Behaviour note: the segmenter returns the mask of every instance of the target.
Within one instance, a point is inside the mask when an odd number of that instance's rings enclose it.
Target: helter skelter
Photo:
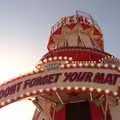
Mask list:
[[[7,105],[14,102],[25,98],[31,100],[36,106],[36,110],[32,120],[112,120],[110,108],[119,105],[120,97],[120,60],[112,55],[104,51],[103,35],[100,28],[94,19],[88,14],[83,12],[77,11],[75,15],[63,17],[52,27],[51,32],[49,39],[48,46],[48,52],[40,60],[37,65],[35,70],[30,73],[21,76],[1,85],[0,88],[0,107]]]

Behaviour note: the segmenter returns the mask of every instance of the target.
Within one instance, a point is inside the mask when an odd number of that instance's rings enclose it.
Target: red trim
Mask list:
[[[42,59],[41,60],[45,59],[46,58],[57,56],[62,56],[73,57],[74,62],[75,61],[79,60],[80,61],[96,61],[100,60],[100,59],[105,57],[106,56],[113,56],[108,53],[103,52],[95,49],[87,48],[72,47],[70,48],[63,48],[51,51],[44,55]]]

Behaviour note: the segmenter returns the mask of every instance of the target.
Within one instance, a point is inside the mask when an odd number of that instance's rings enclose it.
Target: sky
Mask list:
[[[0,0],[0,83],[2,83],[15,77],[20,75],[25,72],[31,71],[37,63],[40,58],[47,52],[47,47],[48,39],[50,34],[51,26],[55,24],[57,20],[59,20],[62,16],[66,16],[74,14],[76,10],[81,10],[90,13],[100,26],[102,30],[104,35],[105,51],[110,53],[119,58],[120,58],[120,46],[119,48],[120,42],[119,38],[120,32],[120,13],[119,15],[120,7],[120,0]],[[0,110],[0,119],[5,120],[32,120],[32,116],[35,108],[31,103],[31,102],[26,100],[22,100],[22,101],[14,103],[5,107]],[[118,118],[115,119],[118,120]]]

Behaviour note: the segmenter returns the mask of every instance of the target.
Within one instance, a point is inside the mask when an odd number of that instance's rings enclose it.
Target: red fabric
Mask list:
[[[100,107],[99,106],[95,106],[97,105],[93,103],[89,103],[90,108],[91,120],[104,120],[104,116],[102,111]],[[64,115],[66,115],[65,110],[65,105],[56,110],[54,120],[66,120],[66,116]],[[108,109],[106,116],[106,120],[112,120],[110,113],[110,112]]]
[[[56,109],[54,120],[65,120],[65,106],[62,106],[62,107],[57,110]]]
[[[100,107],[96,106],[96,104],[92,103],[90,103],[90,107],[91,115],[91,120],[104,120],[102,111],[101,111]]]

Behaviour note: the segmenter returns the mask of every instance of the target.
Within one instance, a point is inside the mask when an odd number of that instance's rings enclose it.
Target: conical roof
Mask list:
[[[62,17],[56,24],[52,27],[50,36],[48,44],[48,50],[54,50],[62,48],[76,47],[83,48],[89,48],[101,50],[103,51],[104,50],[103,37],[102,33],[100,28],[96,22],[91,16],[85,13],[81,12],[77,12],[75,15]]]

